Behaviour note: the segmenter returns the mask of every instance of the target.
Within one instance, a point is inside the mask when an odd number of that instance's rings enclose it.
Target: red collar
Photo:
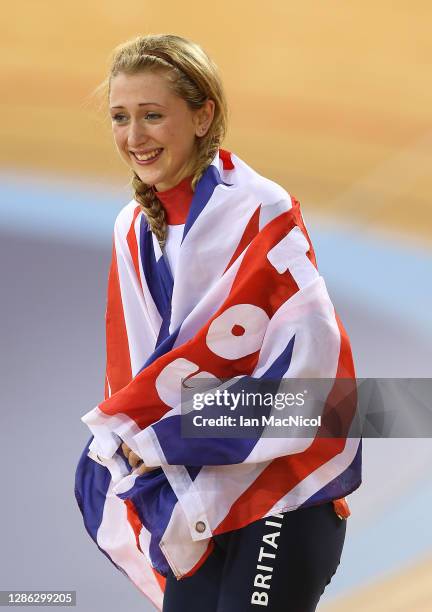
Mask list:
[[[190,176],[185,178],[175,186],[167,190],[161,191],[155,190],[157,197],[162,203],[166,212],[167,218],[167,223],[170,225],[179,225],[185,223],[190,207],[191,202],[193,197],[193,193],[191,183],[193,177]]]

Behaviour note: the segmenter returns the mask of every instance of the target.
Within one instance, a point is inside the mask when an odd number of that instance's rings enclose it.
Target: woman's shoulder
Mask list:
[[[115,219],[114,226],[114,231],[118,234],[125,235],[125,237],[131,228],[136,222],[138,216],[142,215],[141,208],[135,199],[132,199],[125,205],[121,208],[117,215]]]
[[[232,152],[231,157],[235,169],[234,178],[236,186],[243,190],[253,193],[261,202],[262,206],[280,205],[280,203],[285,202],[286,208],[291,208],[297,200],[290,192],[277,182],[265,176]]]

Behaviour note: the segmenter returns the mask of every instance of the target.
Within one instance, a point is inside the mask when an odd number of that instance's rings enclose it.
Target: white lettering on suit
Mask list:
[[[251,604],[267,607],[269,602],[269,592],[271,583],[273,568],[270,560],[276,559],[276,552],[269,552],[268,548],[277,550],[278,544],[277,540],[280,535],[280,530],[282,523],[277,522],[270,520],[266,520],[265,525],[271,527],[278,527],[279,531],[272,531],[263,535],[262,540],[263,545],[259,547],[258,562],[256,567],[259,571],[255,576],[253,585],[255,590],[253,592],[251,598]],[[283,519],[283,514],[273,514],[272,517]]]

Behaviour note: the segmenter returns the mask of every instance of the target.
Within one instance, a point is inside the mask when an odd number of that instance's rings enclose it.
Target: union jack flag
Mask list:
[[[102,552],[161,610],[167,568],[179,578],[193,574],[213,550],[212,536],[242,527],[265,516],[341,498],[359,487],[361,479],[361,440],[352,437],[228,438],[181,438],[181,381],[208,378],[218,380],[244,376],[278,379],[355,378],[349,339],[333,307],[317,265],[298,201],[277,184],[261,176],[235,155],[221,149],[198,182],[184,228],[174,275],[137,202],[133,200],[120,211],[115,223],[106,315],[107,356],[104,401],[82,417],[92,434],[77,467],[75,493],[87,530]],[[158,468],[141,476],[132,471],[121,449],[122,440],[143,459],[145,465]],[[355,415],[347,413],[347,422]]]

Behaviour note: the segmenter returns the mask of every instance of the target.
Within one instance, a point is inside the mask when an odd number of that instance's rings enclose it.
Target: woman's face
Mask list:
[[[136,173],[144,183],[155,186],[161,192],[176,185],[184,178],[192,174],[194,170],[195,140],[207,132],[214,114],[214,101],[208,100],[200,110],[191,110],[185,101],[172,91],[166,78],[162,73],[143,72],[132,75],[121,73],[111,79],[110,90],[110,110],[114,139],[121,157]]]

